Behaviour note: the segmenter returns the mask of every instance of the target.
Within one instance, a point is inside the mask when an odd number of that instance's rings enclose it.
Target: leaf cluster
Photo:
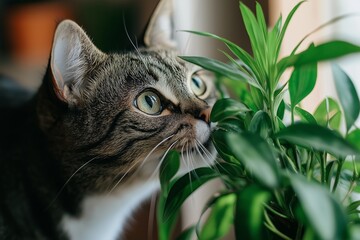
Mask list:
[[[160,232],[169,227],[166,223],[172,222],[186,198],[198,188],[210,180],[218,178],[224,182],[224,189],[209,200],[203,212],[210,211],[208,219],[199,219],[198,224],[184,232],[178,239],[189,239],[194,231],[198,239],[219,239],[227,234],[232,225],[237,239],[358,239],[360,218],[358,207],[360,203],[353,198],[353,192],[360,192],[359,184],[360,131],[355,124],[360,112],[360,102],[353,83],[347,74],[338,66],[333,65],[333,74],[339,102],[332,98],[325,98],[312,114],[301,107],[302,102],[313,90],[317,79],[318,63],[360,51],[360,47],[344,41],[330,41],[318,45],[312,44],[304,51],[298,52],[298,48],[303,41],[298,44],[291,54],[280,59],[279,54],[285,33],[294,14],[303,2],[298,3],[284,20],[280,16],[274,27],[268,30],[261,6],[257,4],[255,14],[240,1],[240,10],[251,43],[252,55],[231,41],[210,33],[190,31],[195,34],[216,39],[224,43],[229,52],[223,52],[229,58],[229,64],[202,57],[182,57],[183,59],[217,73],[219,85],[224,85],[232,90],[233,98],[224,98],[217,101],[211,113],[211,121],[218,124],[212,135],[212,140],[222,160],[218,162],[211,168],[199,168],[179,178],[174,178],[175,174],[160,174],[163,189],[159,209],[159,227]],[[171,153],[162,164],[179,162],[179,156]],[[292,73],[287,81],[279,82],[286,69],[291,69]],[[290,96],[289,100],[284,98],[288,91]],[[284,116],[290,116],[290,121],[286,121]],[[169,239],[166,233],[162,239]],[[343,120],[345,127],[341,128]],[[168,169],[172,173],[175,169]]]

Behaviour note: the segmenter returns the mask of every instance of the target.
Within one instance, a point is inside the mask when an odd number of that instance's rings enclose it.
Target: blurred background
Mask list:
[[[48,62],[54,30],[58,22],[65,18],[73,19],[83,27],[98,48],[105,52],[122,51],[132,49],[130,39],[136,44],[158,0],[19,0],[0,0],[0,74],[5,74],[24,86],[35,90],[40,84]],[[282,54],[289,54],[299,41],[307,34],[322,24],[337,16],[349,13],[357,14],[325,28],[311,35],[303,44],[301,49],[306,49],[310,42],[320,43],[330,39],[342,39],[360,45],[360,0],[307,0],[295,15],[286,35]],[[175,0],[175,23],[178,30],[192,30],[207,31],[227,38],[249,51],[249,44],[240,15],[237,0]],[[186,33],[176,32],[177,38],[181,40],[181,55],[200,55],[225,60],[224,55],[217,50],[226,48],[216,41],[195,36]],[[157,239],[155,224],[153,220],[153,208],[154,204],[148,201],[131,221],[125,239]],[[304,107],[311,112],[323,98],[327,96],[336,97],[329,64],[321,63],[316,90],[305,99]],[[219,187],[219,183],[213,182],[208,187],[203,189],[186,203],[177,229],[183,228],[196,220],[202,205],[213,191]],[[298,1],[280,0],[260,1],[267,16],[267,20],[270,27],[274,24],[281,12],[284,18]],[[351,76],[360,92],[360,66],[359,55],[336,60]],[[254,10],[255,0],[244,0],[245,4]]]

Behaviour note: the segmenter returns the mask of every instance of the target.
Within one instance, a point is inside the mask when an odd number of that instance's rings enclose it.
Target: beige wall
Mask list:
[[[331,19],[331,5],[329,0],[317,0],[315,1],[308,1],[302,4],[294,16],[288,28],[287,34],[285,35],[283,47],[281,53],[282,56],[288,55],[305,35],[311,32],[323,23]],[[312,112],[321,100],[326,96],[332,96],[335,94],[332,81],[329,81],[331,77],[331,72],[328,64],[320,64],[317,83],[315,89],[303,102],[303,107]],[[284,19],[291,10],[299,1],[276,0],[271,2],[270,7],[270,26],[273,26],[281,11]],[[306,49],[312,41],[313,43],[318,44],[330,38],[331,34],[331,28],[328,27],[310,36],[301,46],[300,51]],[[289,70],[284,76],[284,80],[287,80],[290,74]]]

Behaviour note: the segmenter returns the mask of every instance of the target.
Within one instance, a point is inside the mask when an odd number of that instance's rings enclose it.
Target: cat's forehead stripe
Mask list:
[[[169,86],[165,80],[163,79],[161,80],[159,80],[154,87],[166,98],[172,102],[173,104],[177,105],[181,102],[176,97],[173,91]]]

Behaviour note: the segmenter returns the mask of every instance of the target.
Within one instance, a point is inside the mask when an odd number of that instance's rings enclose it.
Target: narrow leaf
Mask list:
[[[346,140],[352,144],[360,151],[360,129],[355,129],[346,136]]]
[[[229,232],[230,228],[233,224],[234,218],[234,210],[236,198],[236,194],[226,194],[228,195],[223,195],[216,199],[216,202],[213,204],[211,212],[207,220],[203,226],[200,235],[199,240],[217,239],[221,239]]]
[[[159,198],[157,204],[157,218],[158,232],[158,236],[159,240],[166,240],[170,239],[171,235],[180,211],[180,209],[175,209],[169,217],[165,219],[164,217],[165,203],[166,199],[164,195],[160,193]]]
[[[187,56],[181,56],[182,59],[189,62],[202,67],[203,68],[214,72],[220,75],[228,77],[237,80],[243,81],[258,88],[261,88],[255,80],[251,78],[246,74],[242,72],[236,68],[230,65],[224,63],[217,60],[203,57]]]
[[[338,134],[331,130],[317,125],[301,123],[297,123],[286,128],[277,133],[277,138],[282,139],[297,145],[311,149],[319,151],[324,151],[329,153],[337,157],[345,158],[350,155],[360,155],[359,151]]]
[[[267,191],[255,185],[249,185],[243,190],[238,193],[236,204],[235,219],[235,229],[236,239],[251,239],[255,240],[259,239],[264,239],[265,235],[264,234],[264,206],[269,200],[271,196],[270,192]]]
[[[193,235],[195,231],[195,226],[192,226],[188,228],[183,231],[176,239],[177,240],[191,240]]]
[[[208,37],[218,40],[224,43],[233,53],[236,56],[248,66],[250,67],[255,74],[259,72],[260,69],[257,63],[252,57],[252,56],[243,49],[234,43],[226,39],[211,33],[206,32],[192,31],[185,31],[183,32],[187,32],[201,36]],[[258,78],[259,77],[258,75],[260,74],[257,74]]]
[[[303,109],[298,107],[295,107],[295,112],[301,119],[301,120],[311,124],[317,124],[317,121],[316,120],[310,113]]]
[[[351,43],[343,41],[330,41],[325,43],[324,43],[317,46],[311,47],[304,51],[298,54],[293,55],[283,58],[278,64],[279,72],[281,72],[288,67],[293,66],[298,66],[302,65],[315,63],[321,61],[328,60],[344,56],[349,54],[354,53],[360,52],[360,47]]]
[[[349,77],[341,68],[334,64],[332,67],[336,88],[337,94],[341,103],[344,113],[347,130],[349,131],[352,126],[357,119],[360,111],[360,102],[355,87],[353,83]]]
[[[172,186],[169,193],[165,203],[164,216],[165,220],[172,217],[173,213],[177,211],[189,195],[190,195],[197,189],[205,183],[212,179],[213,179],[219,176],[217,172],[210,168],[198,168],[186,174],[177,180]]]
[[[262,33],[265,39],[266,39],[267,33],[267,27],[264,14],[261,6],[257,1],[256,3],[256,15],[258,22],[259,25],[261,30],[262,30]]]
[[[258,180],[262,184],[270,188],[277,187],[279,184],[279,176],[278,167],[276,162],[274,153],[272,149],[266,141],[259,136],[255,134],[248,132],[243,132],[241,133],[226,133],[225,137],[226,143],[229,147],[229,151],[241,162],[242,162],[248,171],[253,174],[254,178]]]
[[[310,182],[300,175],[291,175],[289,178],[293,188],[298,197],[303,210],[308,221],[309,221],[308,226],[314,230],[321,239],[343,239],[346,228],[347,220],[340,203],[338,203],[328,191],[322,186],[314,182]]]
[[[286,32],[289,24],[293,16],[301,5],[306,1],[301,1],[291,10],[286,19],[283,28],[281,30],[280,37],[279,35],[278,41],[276,45],[276,52],[275,50],[276,56],[276,60],[279,55],[280,49],[282,45],[282,42],[284,38]]]
[[[311,93],[315,85],[317,76],[317,65],[318,64],[314,63],[313,64],[303,65],[304,66],[295,67],[289,81],[289,90],[291,102],[291,104],[292,110],[299,103],[310,93]]]
[[[176,151],[170,151],[166,156],[162,163],[160,167],[160,181],[162,192],[166,196],[169,190],[169,184],[172,178],[174,177],[178,170],[180,166],[180,154]]]
[[[239,102],[229,98],[225,98],[217,101],[213,107],[210,117],[211,121],[213,122],[217,122],[225,119],[231,117],[235,117],[233,116],[244,114],[249,111],[250,111],[245,105]]]

